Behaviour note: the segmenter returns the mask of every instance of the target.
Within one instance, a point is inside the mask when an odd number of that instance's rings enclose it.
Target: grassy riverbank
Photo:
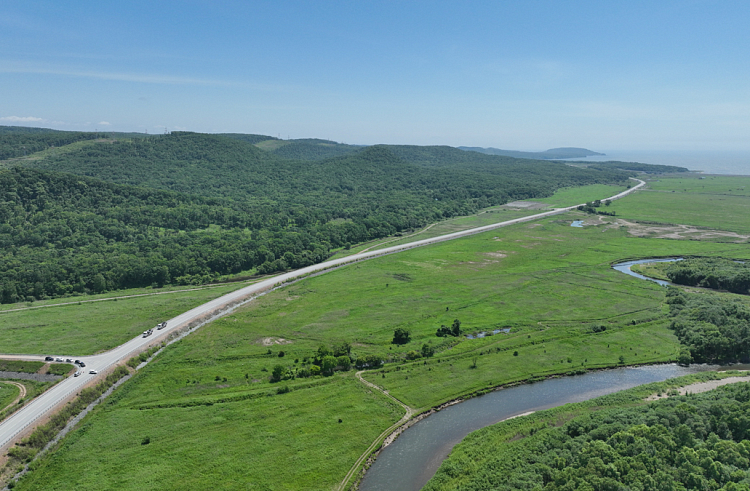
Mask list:
[[[331,489],[375,437],[403,415],[401,410],[355,381],[352,370],[329,377],[299,378],[273,383],[268,379],[276,364],[291,370],[303,366],[319,346],[349,342],[355,356],[379,354],[391,359],[383,369],[364,375],[413,408],[425,408],[490,387],[550,374],[607,366],[668,361],[676,358],[680,345],[667,326],[663,287],[611,270],[610,263],[632,258],[688,254],[748,258],[747,244],[632,236],[629,226],[619,223],[620,210],[615,217],[594,217],[577,212],[371,260],[310,278],[268,294],[170,347],[84,422],[81,429],[65,439],[60,450],[42,460],[16,489],[40,489],[51,484],[82,489],[178,489],[208,487],[243,490],[252,484],[261,489]],[[466,333],[509,327],[511,332],[474,340],[435,337],[436,329],[459,318]],[[671,209],[672,198],[680,193],[646,191],[611,205],[611,210],[631,201],[629,214],[646,209],[655,195],[664,209]],[[436,350],[434,358],[405,361],[409,351],[420,351],[424,343]],[[390,344],[396,327],[411,331],[411,341],[402,347]],[[750,228],[746,215],[722,223]],[[714,195],[692,194],[691,201],[712,200]],[[572,220],[582,218],[592,225],[569,227]]]

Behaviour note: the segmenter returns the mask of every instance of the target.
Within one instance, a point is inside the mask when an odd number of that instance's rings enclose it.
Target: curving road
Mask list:
[[[225,295],[168,320],[168,327],[146,338],[139,336],[105,353],[89,356],[56,355],[55,357],[79,359],[87,365],[79,377],[68,377],[60,382],[0,423],[0,451],[11,444],[30,427],[51,414],[85,386],[102,378],[106,372],[158,341],[163,340],[170,333],[222,315],[232,306],[248,300],[285,282],[303,277],[307,275],[350,263],[476,234],[507,226],[565,213],[574,209],[580,205],[576,205],[471,229],[368,252],[363,252],[347,257],[331,260],[279,275],[253,284]],[[644,181],[637,179],[638,185],[607,199],[617,200],[631,193],[645,185]],[[10,358],[43,361],[44,355],[28,355],[26,356],[6,356]],[[89,370],[97,370],[99,375],[90,375]]]

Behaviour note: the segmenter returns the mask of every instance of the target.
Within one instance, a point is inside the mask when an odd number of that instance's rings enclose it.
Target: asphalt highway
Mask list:
[[[431,244],[468,236],[511,225],[535,220],[567,212],[580,206],[576,205],[507,221],[467,230],[331,260],[279,275],[253,284],[203,304],[167,321],[167,327],[161,330],[154,329],[154,334],[145,338],[139,336],[107,352],[90,356],[77,356],[48,353],[56,358],[82,360],[86,365],[79,377],[69,376],[30,402],[0,423],[0,450],[14,442],[23,431],[52,414],[57,407],[92,381],[102,379],[110,369],[134,356],[150,345],[165,338],[167,334],[220,314],[231,306],[244,301],[286,282],[314,273],[346,264]],[[624,197],[645,185],[644,181],[635,179],[639,183],[628,190],[606,199],[615,200]],[[24,355],[22,356],[2,356],[8,358],[44,361],[44,355]],[[88,374],[90,370],[98,371],[97,375]]]

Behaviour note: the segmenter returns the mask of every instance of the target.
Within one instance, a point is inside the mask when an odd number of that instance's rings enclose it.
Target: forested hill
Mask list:
[[[387,206],[392,201],[396,207],[402,198],[393,199],[392,192],[403,192],[414,198],[474,200],[455,204],[465,211],[480,206],[500,204],[507,200],[548,195],[560,187],[593,183],[623,181],[629,175],[618,170],[580,169],[557,163],[472,154],[448,147],[377,146],[367,147],[349,155],[314,162],[282,159],[247,142],[215,135],[188,133],[173,134],[122,142],[103,143],[27,163],[31,167],[89,176],[112,182],[214,197],[281,202],[292,201],[306,206],[329,207],[332,202],[358,207],[372,198]]]
[[[307,265],[327,259],[334,249],[420,227],[433,222],[511,200],[547,196],[560,187],[600,183],[625,183],[628,174],[618,170],[581,169],[562,164],[486,156],[471,160],[469,153],[447,147],[371,146],[343,156],[316,161],[286,160],[256,147],[252,142],[217,135],[174,133],[128,140],[95,140],[84,146],[71,144],[66,151],[15,161],[33,169],[17,167],[0,171],[0,284],[0,300],[4,302],[165,283],[198,283],[245,271],[268,273]]]
[[[583,148],[568,147],[556,148],[540,152],[531,152],[508,150],[499,149],[491,147],[487,148],[479,147],[468,147],[460,146],[459,149],[466,151],[470,151],[493,155],[499,155],[517,158],[538,159],[557,159],[580,158],[591,156],[606,155],[596,152]]]

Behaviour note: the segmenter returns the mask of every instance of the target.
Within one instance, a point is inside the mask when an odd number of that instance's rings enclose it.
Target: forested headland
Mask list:
[[[311,150],[307,159],[288,159],[257,147],[263,135],[213,135],[179,132],[165,135],[107,139],[38,158],[14,160],[11,167],[0,172],[0,244],[1,302],[7,302],[134,287],[201,283],[244,271],[268,273],[324,261],[335,249],[422,226],[445,218],[473,213],[482,208],[514,200],[550,196],[557,188],[599,183],[624,183],[632,173],[614,169],[583,169],[552,162],[474,154],[449,147],[379,146],[360,148],[343,156],[321,159]],[[10,133],[4,135],[16,139],[6,152],[13,156],[33,138],[44,148],[79,139],[97,139],[97,133],[40,132]],[[330,145],[325,140],[294,141],[297,149]]]

